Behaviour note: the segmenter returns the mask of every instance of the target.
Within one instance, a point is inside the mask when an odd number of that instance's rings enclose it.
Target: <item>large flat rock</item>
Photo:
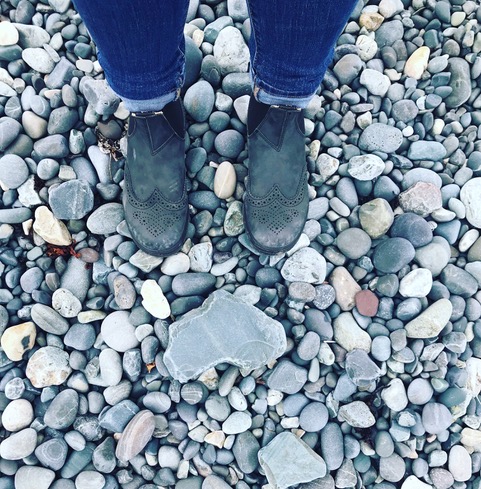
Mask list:
[[[324,477],[327,471],[326,465],[323,459],[304,442],[291,432],[283,432],[278,435],[267,445],[258,452],[259,461],[265,473],[270,485],[276,489],[284,489],[290,486],[305,482],[309,482]]]
[[[168,346],[164,356],[164,362],[172,377],[182,382],[186,382],[217,364],[226,362],[242,368],[255,369],[282,355],[286,348],[286,338],[283,326],[277,321],[269,317],[260,310],[225,291],[217,290],[199,308],[191,311],[170,326]]]

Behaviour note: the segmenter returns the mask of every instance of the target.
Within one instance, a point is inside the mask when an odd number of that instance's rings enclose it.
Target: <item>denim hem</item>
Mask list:
[[[117,95],[121,98],[124,103],[125,107],[131,112],[140,112],[157,111],[161,110],[169,103],[175,100],[179,97],[180,93],[180,88],[165,94],[154,98],[143,100],[139,100],[122,97],[118,94]]]
[[[136,106],[143,101],[164,106],[171,101],[180,96],[180,91],[185,82],[185,49],[183,44],[177,48],[177,67],[173,73],[162,73],[157,71],[137,73],[126,73],[113,69],[103,55],[101,51],[98,52],[98,59],[110,87],[126,104],[132,103],[132,105]],[[157,107],[145,110],[161,110]],[[177,94],[175,98],[170,98],[173,94]]]
[[[302,108],[306,108],[316,92],[310,93],[312,94],[299,96],[288,94],[290,93],[277,90],[277,93],[273,93],[265,86],[270,87],[266,84],[255,75],[254,75],[252,67],[249,72],[253,94],[256,100],[267,105],[284,105]]]

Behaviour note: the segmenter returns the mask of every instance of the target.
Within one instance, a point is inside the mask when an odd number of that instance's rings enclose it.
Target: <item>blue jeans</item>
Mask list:
[[[184,80],[184,40],[183,31],[189,0],[73,0],[98,49],[98,57],[110,86],[124,101],[126,107],[132,111],[157,110],[178,97]],[[249,41],[250,57],[250,72],[254,95],[258,101],[268,104],[289,105],[305,107],[317,90],[332,58],[335,43],[358,0],[248,0],[252,29],[252,34]]]

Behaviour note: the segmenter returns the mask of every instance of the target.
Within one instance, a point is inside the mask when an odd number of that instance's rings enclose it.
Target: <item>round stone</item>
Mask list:
[[[378,336],[373,338],[371,348],[371,354],[373,357],[375,359],[382,362],[387,361],[391,355],[391,343],[390,339],[386,336]]]
[[[396,217],[390,231],[391,237],[399,237],[407,239],[416,248],[429,244],[433,238],[433,232],[428,222],[422,217],[411,212],[407,212]]]
[[[387,153],[393,153],[400,147],[403,141],[403,137],[402,133],[398,128],[385,124],[377,123],[373,123],[364,130],[359,140],[359,147],[366,152],[381,151]]]
[[[426,297],[429,293],[432,287],[433,281],[431,272],[427,269],[423,268],[419,268],[412,271],[402,278],[400,284],[399,293],[404,297],[417,297],[419,298]]]
[[[107,316],[102,322],[101,329],[102,338],[108,346],[118,352],[124,352],[138,346],[139,342],[135,335],[135,328],[129,320],[129,313],[125,311],[115,311]]]
[[[200,80],[187,89],[183,100],[184,106],[187,112],[195,121],[200,122],[207,121],[213,109],[215,99],[213,87],[205,80]]]
[[[25,399],[18,399],[10,402],[3,411],[1,419],[4,428],[11,432],[16,432],[29,426],[35,417],[31,403]]]
[[[35,451],[35,455],[43,466],[53,470],[60,470],[65,463],[68,451],[68,445],[62,438],[52,438],[38,446]]]
[[[216,171],[214,181],[214,192],[218,198],[223,199],[227,199],[231,197],[234,193],[236,185],[236,175],[234,167],[230,162],[224,160],[219,166]]]
[[[215,41],[213,53],[223,75],[239,72],[244,73],[248,71],[249,55],[249,50],[239,29],[233,26],[227,26],[221,30]]]
[[[94,210],[87,220],[87,227],[91,233],[102,235],[115,233],[117,226],[124,220],[124,213],[122,204],[116,203],[106,203]]]
[[[13,24],[6,21],[0,22],[0,46],[11,46],[17,44],[19,39],[19,34],[17,30]]]
[[[70,374],[72,369],[69,364],[69,357],[68,353],[59,348],[51,346],[47,346],[39,349],[32,355],[27,364],[26,373],[27,378],[31,381],[33,386],[39,388],[47,387],[53,385],[62,385]]]
[[[222,156],[235,159],[240,153],[244,148],[245,145],[244,138],[241,133],[233,129],[227,129],[216,136],[214,143],[216,151]]]
[[[26,163],[21,157],[14,154],[8,154],[0,157],[0,181],[5,188],[12,189],[16,189],[22,185],[27,179],[29,175],[29,171]]]
[[[457,445],[452,447],[449,453],[448,464],[449,471],[457,482],[463,482],[467,481],[471,478],[472,474],[472,462],[471,457],[469,453],[466,448],[461,445]]]
[[[236,411],[231,414],[228,417],[222,424],[222,431],[226,434],[236,434],[241,433],[247,431],[251,427],[252,423],[252,418],[247,412],[243,411]]]
[[[81,312],[82,306],[80,300],[67,289],[59,288],[53,293],[52,298],[52,307],[62,316],[66,318],[71,318],[75,317]]]
[[[386,234],[393,223],[394,219],[394,214],[389,204],[385,199],[377,198],[362,205],[359,210],[359,216],[361,227],[371,238],[376,239]]]
[[[58,394],[52,401],[45,412],[44,419],[45,424],[49,427],[58,430],[65,429],[73,424],[77,415],[79,407],[79,395],[74,389],[65,389]]]
[[[453,422],[453,416],[447,407],[442,404],[434,402],[430,402],[424,406],[422,413],[422,422],[425,429],[428,433],[435,434],[443,433]]]
[[[460,198],[466,209],[466,218],[471,225],[477,228],[481,228],[481,177],[479,178],[472,178],[461,188]]]
[[[36,335],[36,328],[33,322],[30,321],[7,328],[1,335],[0,340],[1,347],[8,358],[13,361],[21,361],[25,352],[32,349],[35,343]]]
[[[104,475],[96,471],[92,470],[87,470],[79,473],[75,480],[75,489],[102,489],[105,485],[105,479]]]
[[[357,228],[348,228],[337,235],[336,244],[340,251],[349,259],[356,260],[367,254],[371,247],[371,237],[364,230]]]
[[[355,302],[358,312],[364,316],[371,317],[376,316],[378,310],[379,304],[379,300],[375,294],[371,291],[367,289],[362,290],[355,295]]]
[[[408,398],[411,403],[418,405],[423,405],[429,402],[433,395],[433,389],[429,381],[426,379],[417,378],[412,381],[408,386],[407,393]]]
[[[33,453],[36,447],[37,441],[37,432],[31,428],[26,428],[11,435],[0,443],[0,457],[6,460],[20,460],[27,457]]]
[[[404,477],[406,469],[406,465],[402,457],[397,454],[398,453],[394,453],[388,457],[381,457],[379,466],[380,476],[385,480],[391,482],[398,482]]]
[[[328,410],[323,403],[317,402],[311,402],[304,407],[300,413],[299,418],[299,424],[302,429],[308,432],[317,432],[323,429],[327,423],[329,418]]]
[[[306,247],[299,250],[287,259],[281,270],[281,273],[285,280],[292,282],[322,283],[324,281],[326,274],[326,262],[323,256],[312,248]]]
[[[373,255],[373,263],[377,270],[383,273],[396,273],[412,261],[415,255],[415,250],[411,243],[407,240],[403,238],[390,238],[380,243],[376,248]]]
[[[22,58],[29,67],[38,72],[47,74],[51,72],[55,68],[55,63],[45,49],[39,48],[25,48],[22,53]]]

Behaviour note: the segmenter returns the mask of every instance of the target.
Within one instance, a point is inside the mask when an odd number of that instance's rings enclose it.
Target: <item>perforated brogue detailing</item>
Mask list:
[[[274,185],[270,192],[265,197],[254,197],[248,189],[247,196],[252,206],[259,207],[272,206],[275,202],[277,208],[298,206],[303,200],[305,196],[306,188],[305,184],[306,182],[306,175],[299,183],[296,195],[292,198],[285,197],[277,185]]]
[[[307,173],[300,180],[295,196],[290,199],[285,197],[276,184],[267,195],[261,198],[253,196],[247,183],[247,191],[245,195],[244,210],[248,217],[245,219],[246,229],[257,248],[266,253],[273,253],[289,249],[299,237],[304,225],[307,213],[308,200],[307,189]]]
[[[244,203],[244,218],[247,231],[254,245],[261,251],[268,254],[276,253],[290,249],[301,235],[306,219],[309,200],[307,190],[307,172],[305,172],[298,185],[296,194],[291,198],[286,197],[277,185],[273,186],[269,193],[263,197],[252,196],[248,180]]]
[[[296,219],[300,214],[297,209],[284,209],[279,205],[272,205],[269,209],[261,208],[252,208],[252,218],[265,226],[271,233],[278,235],[285,229],[286,225],[288,225]]]
[[[162,250],[152,248],[154,243],[175,247],[176,242],[182,244],[188,221],[188,198],[185,186],[180,200],[175,202],[167,201],[157,187],[147,200],[141,201],[134,194],[127,165],[125,176],[125,205],[125,215],[127,224],[135,230],[133,236],[139,246],[147,252],[156,255],[162,255]]]
[[[143,226],[152,236],[157,236],[165,232],[170,229],[181,221],[181,216],[177,214],[166,215],[156,206],[149,209],[141,211],[134,211],[132,214],[133,218]]]

